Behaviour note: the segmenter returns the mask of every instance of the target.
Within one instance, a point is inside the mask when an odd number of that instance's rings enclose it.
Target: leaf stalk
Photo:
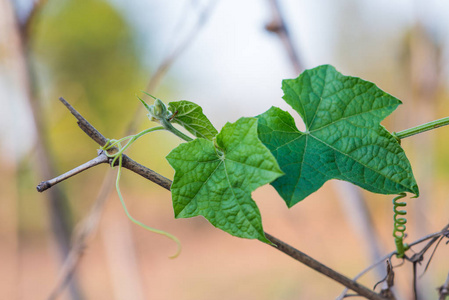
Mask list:
[[[167,120],[163,118],[159,120],[161,125],[168,131],[172,133],[187,142],[194,140],[177,129]]]
[[[418,134],[431,130],[444,126],[449,125],[449,117],[444,118],[440,119],[430,122],[414,127],[398,132],[394,132],[393,135],[399,139],[402,139]]]

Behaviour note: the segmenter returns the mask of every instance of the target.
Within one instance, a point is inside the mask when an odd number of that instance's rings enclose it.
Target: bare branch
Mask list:
[[[170,190],[171,185],[172,181],[163,176],[156,172],[140,164],[128,157],[128,156],[124,155],[123,158],[122,167],[127,169],[147,179],[168,190]]]
[[[424,255],[431,246],[436,242],[437,242],[441,235],[445,235],[445,231],[446,233],[449,229],[449,224],[448,224],[440,231],[440,235],[436,235],[433,237],[432,238],[421,251],[413,255],[409,260],[412,262],[420,262],[423,260],[424,256]]]
[[[274,244],[274,248],[278,250],[311,268],[353,290],[368,299],[380,300],[385,298],[360,284],[326,266],[300,251],[267,233],[265,233],[266,237]],[[155,183],[168,190],[170,190],[172,181],[144,166],[139,164],[127,156],[123,154],[123,167],[128,169]],[[107,139],[85,119],[66,101],[62,98],[59,98],[75,117],[78,121],[78,124],[83,131],[90,137],[99,143],[105,144]]]
[[[101,146],[103,146],[107,143],[108,139],[105,137],[94,127],[77,111],[62,97],[58,98],[67,108],[78,121],[78,125],[87,135]]]
[[[126,155],[123,155],[122,167],[131,171],[169,190],[171,185],[171,181],[158,173],[144,166],[133,160]],[[101,152],[98,157],[62,175],[50,180],[41,182],[36,189],[41,192],[66,179],[82,172],[95,165],[107,162],[111,162],[111,160],[105,153]],[[67,108],[77,120],[78,125],[87,135],[101,146],[104,146],[108,140],[77,111],[63,98],[58,98]],[[117,151],[116,147],[107,151],[111,153]]]
[[[65,180],[69,178],[90,168],[100,164],[105,163],[109,161],[109,157],[105,155],[104,151],[99,151],[98,156],[91,160],[65,173],[61,175],[47,181],[43,181],[37,186],[37,190],[38,192],[42,192],[46,190],[56,184]]]
[[[368,299],[387,299],[360,284],[324,265],[302,252],[287,244],[280,240],[265,232],[266,237],[273,243],[275,244],[274,248],[280,251],[298,261],[326,276],[357,292],[360,296],[364,296]]]

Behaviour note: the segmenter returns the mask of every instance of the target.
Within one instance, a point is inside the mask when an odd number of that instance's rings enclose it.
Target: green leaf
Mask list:
[[[183,101],[171,102],[169,104],[169,109],[173,115],[171,122],[179,124],[196,137],[211,140],[217,135],[217,131],[206,116],[204,114],[201,107],[194,103],[188,101],[182,100]]]
[[[174,180],[171,188],[174,210],[176,218],[187,218],[202,215],[213,225],[235,236],[251,239],[257,239],[269,243],[264,234],[262,226],[260,213],[256,204],[251,197],[251,192],[263,185],[271,182],[283,174],[275,159],[267,148],[262,144],[257,135],[257,118],[242,118],[234,123],[227,123],[214,141],[199,139],[180,145],[168,154],[167,159],[170,164],[175,170]]]
[[[419,192],[409,161],[399,143],[379,122],[387,116],[402,102],[381,90],[374,84],[355,77],[344,76],[328,64],[304,72],[297,78],[283,81],[284,100],[298,112],[306,124],[306,131],[302,132],[297,129],[293,118],[289,113],[273,107],[259,117],[259,137],[275,156],[282,170],[286,175],[271,183],[290,207],[317,190],[329,179],[338,179],[348,181],[372,192],[386,194],[396,194],[402,192],[411,192],[418,196]]]

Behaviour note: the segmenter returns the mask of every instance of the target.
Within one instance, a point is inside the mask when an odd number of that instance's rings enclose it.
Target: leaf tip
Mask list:
[[[265,235],[265,233],[262,234],[264,235],[261,235],[258,239],[258,240],[271,246],[273,246],[277,247],[277,245],[270,241]]]
[[[136,94],[136,96],[141,102],[147,110],[149,112],[150,112],[150,108],[148,104],[142,99],[138,96]]]
[[[412,189],[412,192],[416,195],[411,198],[418,198],[420,194],[419,188],[418,185],[414,185]]]

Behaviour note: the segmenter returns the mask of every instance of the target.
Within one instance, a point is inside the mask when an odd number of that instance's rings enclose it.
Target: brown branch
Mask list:
[[[92,139],[98,144],[103,147],[107,142],[109,140],[105,137],[83,117],[62,97],[58,98],[67,108],[78,121],[77,123],[80,128]]]
[[[266,237],[273,243],[275,244],[274,248],[280,251],[298,261],[326,276],[357,292],[360,296],[364,296],[368,299],[386,299],[373,291],[367,288],[353,280],[341,274],[317,261],[311,257],[293,247],[289,245],[269,234],[265,232]]]
[[[60,182],[101,163],[111,162],[110,158],[106,156],[104,152],[100,151],[99,156],[84,164],[79,166],[64,174],[50,180],[41,182],[37,187],[38,192],[42,192]],[[160,185],[169,190],[171,183],[168,179],[148,168],[134,161],[126,155],[123,155],[122,167],[128,169],[141,176]],[[87,135],[101,146],[104,146],[108,140],[77,111],[63,98],[58,98],[67,108],[78,121],[77,124]],[[113,148],[107,152],[115,152],[117,148]]]
[[[47,181],[42,181],[36,188],[38,192],[42,192],[46,190],[54,185],[67,179],[90,168],[103,163],[107,163],[109,161],[109,157],[103,152],[105,151],[99,151],[98,156],[91,160],[65,173],[61,175]]]
[[[431,246],[436,242],[437,242],[441,235],[446,235],[445,234],[445,231],[446,233],[449,229],[449,224],[448,224],[439,232],[442,234],[440,235],[432,237],[432,238],[421,251],[413,255],[409,260],[409,261],[413,263],[417,263],[422,261],[424,257],[424,255]]]
[[[170,190],[171,185],[172,181],[163,176],[156,172],[138,163],[125,155],[123,157],[122,167],[123,167],[147,179],[168,190]]]
[[[345,276],[326,266],[300,251],[267,233],[264,233],[267,237],[274,245],[273,247],[278,250],[322,274],[334,280],[355,291],[360,295],[370,299],[380,300],[385,298]],[[170,190],[172,181],[153,171],[144,166],[139,164],[130,158],[124,155],[123,162],[123,167],[151,181],[168,190]],[[59,99],[77,119],[79,127],[90,137],[102,146],[106,143],[107,139],[85,119],[66,101],[62,98]]]

